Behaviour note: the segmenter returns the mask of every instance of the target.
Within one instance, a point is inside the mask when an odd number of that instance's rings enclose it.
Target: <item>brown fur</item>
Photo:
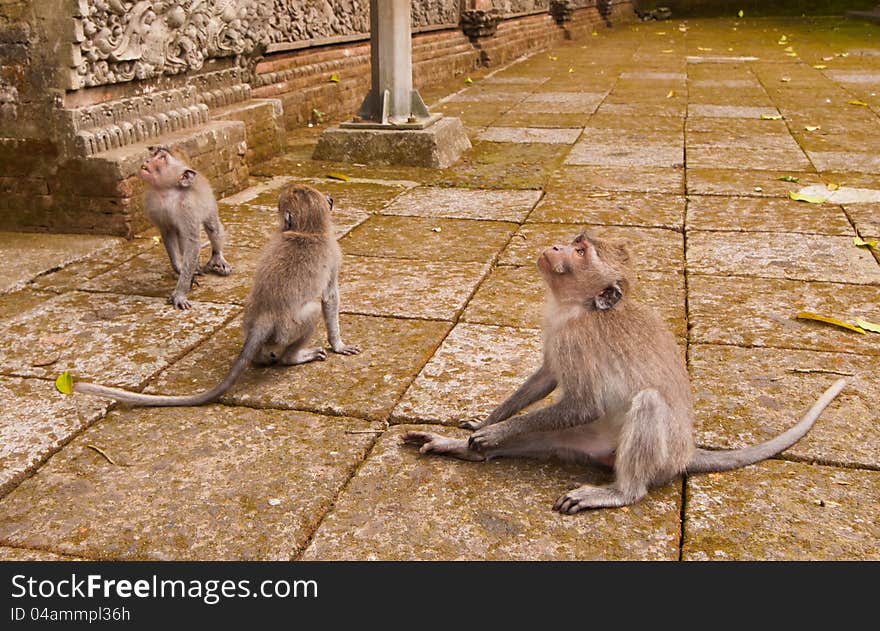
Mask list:
[[[224,380],[213,389],[191,396],[173,396],[147,395],[78,381],[74,386],[75,391],[109,397],[130,405],[149,406],[198,405],[215,400],[232,386],[250,362],[290,365],[325,359],[327,355],[322,348],[304,349],[313,333],[317,314],[322,310],[332,351],[343,354],[360,353],[359,347],[345,345],[339,336],[337,278],[341,255],[335,236],[330,215],[330,200],[313,188],[300,185],[289,185],[279,196],[279,214],[282,230],[272,238],[265,248],[258,264],[252,289],[245,306],[243,327],[246,336],[243,348]]]
[[[586,461],[614,467],[614,483],[604,486],[584,485],[563,495],[553,507],[561,512],[572,513],[591,508],[622,506],[640,500],[651,486],[662,484],[683,473],[729,470],[757,462],[784,450],[804,435],[824,408],[846,383],[838,380],[794,427],[766,443],[744,449],[717,452],[695,449],[692,436],[693,416],[691,388],[683,356],[672,334],[652,309],[632,299],[634,276],[626,246],[616,242],[598,239],[582,233],[569,245],[546,248],[537,263],[549,290],[544,336],[543,366],[483,421],[464,421],[461,426],[476,430],[469,439],[450,439],[426,432],[408,432],[403,442],[419,445],[422,453],[432,452],[474,461],[503,456],[556,457]],[[556,403],[518,416],[513,415],[559,387],[563,393]]]

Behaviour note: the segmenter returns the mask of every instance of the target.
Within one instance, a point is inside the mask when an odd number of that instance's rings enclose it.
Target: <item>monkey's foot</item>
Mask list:
[[[222,276],[226,276],[231,273],[232,269],[229,263],[221,256],[215,255],[209,260],[203,268],[203,272],[210,272]]]
[[[281,358],[281,363],[285,365],[295,365],[302,364],[314,361],[324,361],[327,357],[326,351],[322,348],[315,348],[313,349],[299,350],[292,354],[286,354]]]
[[[507,432],[503,425],[496,424],[494,425],[482,426],[473,433],[468,440],[469,447],[473,450],[484,453],[497,448],[501,446],[502,442],[507,435]]]
[[[341,343],[331,347],[334,353],[345,355],[352,355],[361,353],[361,347],[354,345],[346,345]]]
[[[419,451],[424,454],[433,453],[471,461],[481,461],[486,460],[484,456],[470,449],[466,439],[454,439],[427,432],[411,431],[402,435],[402,443],[415,445],[420,447]]]
[[[170,295],[168,299],[168,302],[178,309],[185,310],[190,309],[191,305],[184,294],[180,294],[175,292]]]
[[[566,493],[554,504],[553,509],[561,513],[572,514],[588,509],[599,508],[619,507],[631,504],[644,494],[634,497],[629,497],[613,485],[599,486],[584,485]]]

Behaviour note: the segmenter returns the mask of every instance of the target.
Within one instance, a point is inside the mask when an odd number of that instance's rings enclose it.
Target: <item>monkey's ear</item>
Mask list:
[[[623,296],[622,290],[618,284],[613,284],[602,291],[599,295],[594,298],[594,305],[597,310],[607,310],[615,306],[620,301]]]
[[[190,169],[186,169],[181,175],[178,181],[179,187],[187,188],[191,186],[194,181],[197,174],[194,170]]]

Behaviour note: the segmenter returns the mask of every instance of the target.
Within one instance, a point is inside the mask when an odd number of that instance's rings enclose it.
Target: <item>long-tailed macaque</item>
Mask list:
[[[196,273],[210,272],[223,276],[231,274],[231,267],[222,255],[223,227],[219,220],[216,200],[210,184],[206,178],[188,166],[184,158],[164,146],[150,147],[151,155],[141,166],[139,176],[146,185],[144,196],[144,210],[147,217],[159,230],[174,273],[177,277],[177,283],[169,298],[169,303],[179,309],[190,309],[186,294],[192,287]],[[202,226],[206,231],[212,247],[212,255],[206,265],[199,271],[198,264]]]
[[[83,382],[74,383],[74,391],[112,398],[122,403],[135,406],[179,406],[200,405],[217,399],[231,387],[250,363],[292,365],[327,359],[323,348],[305,348],[314,331],[318,313],[323,312],[329,343],[334,352],[346,355],[360,353],[360,347],[346,345],[340,337],[338,280],[341,252],[335,237],[331,219],[332,200],[313,188],[302,185],[289,185],[279,196],[279,211],[281,230],[265,247],[255,273],[254,284],[245,305],[243,326],[245,335],[244,346],[223,381],[211,390],[188,396],[169,396],[144,394]]]
[[[682,474],[725,471],[755,463],[783,451],[800,439],[845,385],[844,379],[834,383],[795,426],[765,443],[741,449],[714,451],[695,448],[692,433],[693,419],[692,396],[686,366],[672,334],[653,310],[631,298],[634,277],[625,245],[581,233],[569,244],[546,248],[536,263],[550,291],[544,333],[543,366],[483,421],[463,421],[462,426],[476,431],[467,439],[455,439],[418,431],[407,432],[402,441],[420,446],[420,451],[479,461],[502,456],[557,457],[595,463],[613,468],[614,482],[604,486],[585,485],[565,493],[555,504],[553,509],[570,514],[587,509],[628,505],[642,498],[650,487],[663,484]],[[559,388],[563,391],[555,403],[518,416],[513,415]]]

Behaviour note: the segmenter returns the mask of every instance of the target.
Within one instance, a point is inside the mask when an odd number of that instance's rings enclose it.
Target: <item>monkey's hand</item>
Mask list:
[[[178,309],[185,310],[190,309],[191,305],[184,294],[173,292],[169,297],[168,302]]]
[[[333,352],[344,355],[352,355],[361,353],[361,348],[356,345],[346,345],[340,341],[341,342],[336,343],[331,346]]]
[[[449,438],[428,432],[410,431],[402,435],[402,443],[420,446],[419,451],[424,454],[433,453],[455,457],[461,459],[473,461],[480,461],[485,460],[484,456],[470,449],[466,440]]]
[[[231,266],[222,256],[218,257],[215,254],[201,270],[205,273],[210,272],[222,276],[228,276],[232,270]]]

